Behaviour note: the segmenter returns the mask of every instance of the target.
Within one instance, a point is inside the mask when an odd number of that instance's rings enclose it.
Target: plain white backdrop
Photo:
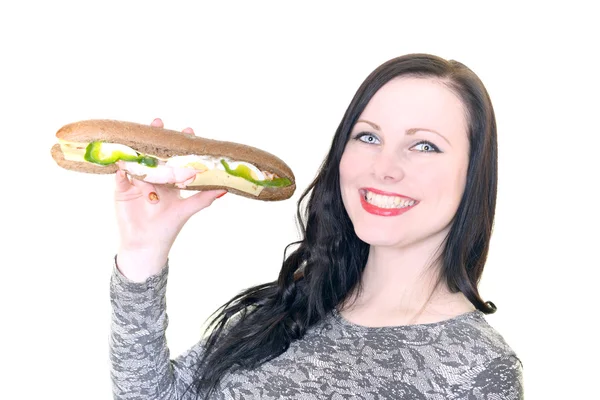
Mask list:
[[[416,6],[410,2],[220,2],[103,1],[99,2],[21,2],[0,7],[0,113],[2,120],[2,279],[0,399],[112,399],[109,375],[108,342],[110,316],[109,278],[117,241],[112,201],[113,177],[80,174],[58,168],[49,155],[56,131],[65,123],[92,118],[106,118],[148,123],[160,116],[171,130],[192,126],[200,136],[251,144],[278,155],[294,169],[299,189],[291,200],[275,203],[259,202],[229,194],[190,220],[172,250],[167,298],[169,321],[167,336],[173,358],[198,341],[204,322],[218,306],[248,286],[276,279],[286,245],[298,238],[295,222],[296,200],[315,176],[344,112],[361,81],[382,62],[404,53],[425,52],[461,61],[475,71],[485,83],[495,107],[499,139],[499,187],[496,224],[489,258],[480,287],[483,298],[493,301],[500,309],[487,320],[501,332],[523,361],[528,399],[594,398],[599,360],[597,335],[592,326],[598,317],[596,296],[599,236],[596,188],[600,183],[598,109],[598,30],[590,8],[577,3],[485,6],[477,2],[430,3]]]

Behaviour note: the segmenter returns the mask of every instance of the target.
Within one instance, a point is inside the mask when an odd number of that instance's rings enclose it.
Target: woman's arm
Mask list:
[[[113,385],[113,395],[115,399],[174,399],[191,398],[191,392],[188,392],[189,397],[181,397],[186,388],[191,384],[195,368],[202,353],[202,347],[200,342],[176,359],[171,361],[165,334],[168,323],[168,317],[166,311],[166,289],[168,273],[168,264],[157,274],[150,277],[143,282],[134,282],[125,277],[114,264],[110,284],[110,295],[112,310],[110,345],[111,377]]]
[[[210,206],[214,200],[225,192],[221,190],[199,192],[184,199],[177,188],[155,185],[136,179],[131,179],[121,171],[117,171],[115,179],[115,207],[120,240],[111,278],[110,289],[112,316],[110,343],[111,372],[114,399],[180,399],[179,390],[191,381],[190,368],[197,359],[194,348],[176,360],[170,361],[165,335],[168,322],[165,299],[168,269],[168,256],[174,241],[185,224],[194,214]],[[161,127],[164,123],[157,118],[151,125]],[[193,136],[193,130],[189,128],[183,131]]]

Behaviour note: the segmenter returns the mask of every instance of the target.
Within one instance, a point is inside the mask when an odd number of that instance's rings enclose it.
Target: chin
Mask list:
[[[419,229],[404,229],[410,224],[391,224],[389,227],[384,224],[370,224],[365,222],[361,223],[359,221],[354,227],[355,234],[364,242],[371,246],[400,248],[410,246],[425,241],[431,241],[435,242],[442,241],[449,232],[449,226],[420,226]]]
[[[380,246],[385,247],[396,246],[402,243],[406,242],[406,237],[399,232],[398,231],[391,233],[389,231],[385,230],[370,228],[366,228],[356,227],[355,230],[356,235],[364,242],[372,246]]]

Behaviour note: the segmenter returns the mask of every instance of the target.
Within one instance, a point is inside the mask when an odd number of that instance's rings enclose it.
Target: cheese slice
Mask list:
[[[234,188],[244,192],[258,196],[265,187],[258,185],[239,177],[233,176],[222,170],[216,169],[208,170],[208,171],[196,174],[196,176],[193,182],[187,185],[187,187],[202,185],[213,185],[226,186]]]
[[[87,143],[83,143],[69,142],[59,139],[58,141],[61,146],[61,150],[65,159],[66,160],[71,161],[84,162],[88,162],[84,159]]]

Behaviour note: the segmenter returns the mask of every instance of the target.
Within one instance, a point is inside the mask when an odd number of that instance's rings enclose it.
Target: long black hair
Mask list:
[[[374,94],[387,82],[401,76],[433,78],[442,82],[462,100],[467,115],[470,152],[465,190],[440,255],[440,278],[452,292],[462,292],[475,307],[487,314],[495,312],[496,306],[481,299],[477,287],[486,261],[495,212],[497,184],[497,145],[495,115],[488,93],[477,75],[460,62],[426,54],[409,54],[389,60],[374,70],[360,86],[345,113],[334,135],[331,147],[315,179],[303,193],[297,203],[297,219],[301,232],[301,240],[288,245],[297,247],[285,258],[277,280],[249,288],[236,296],[219,308],[209,326],[210,334],[204,343],[204,353],[199,363],[193,387],[199,396],[202,392],[205,399],[215,389],[224,374],[239,369],[251,369],[278,356],[286,351],[292,341],[302,338],[308,328],[323,318],[337,306],[347,300],[352,291],[361,287],[361,277],[369,252],[369,246],[358,238],[343,204],[339,184],[339,164],[352,128]]]

